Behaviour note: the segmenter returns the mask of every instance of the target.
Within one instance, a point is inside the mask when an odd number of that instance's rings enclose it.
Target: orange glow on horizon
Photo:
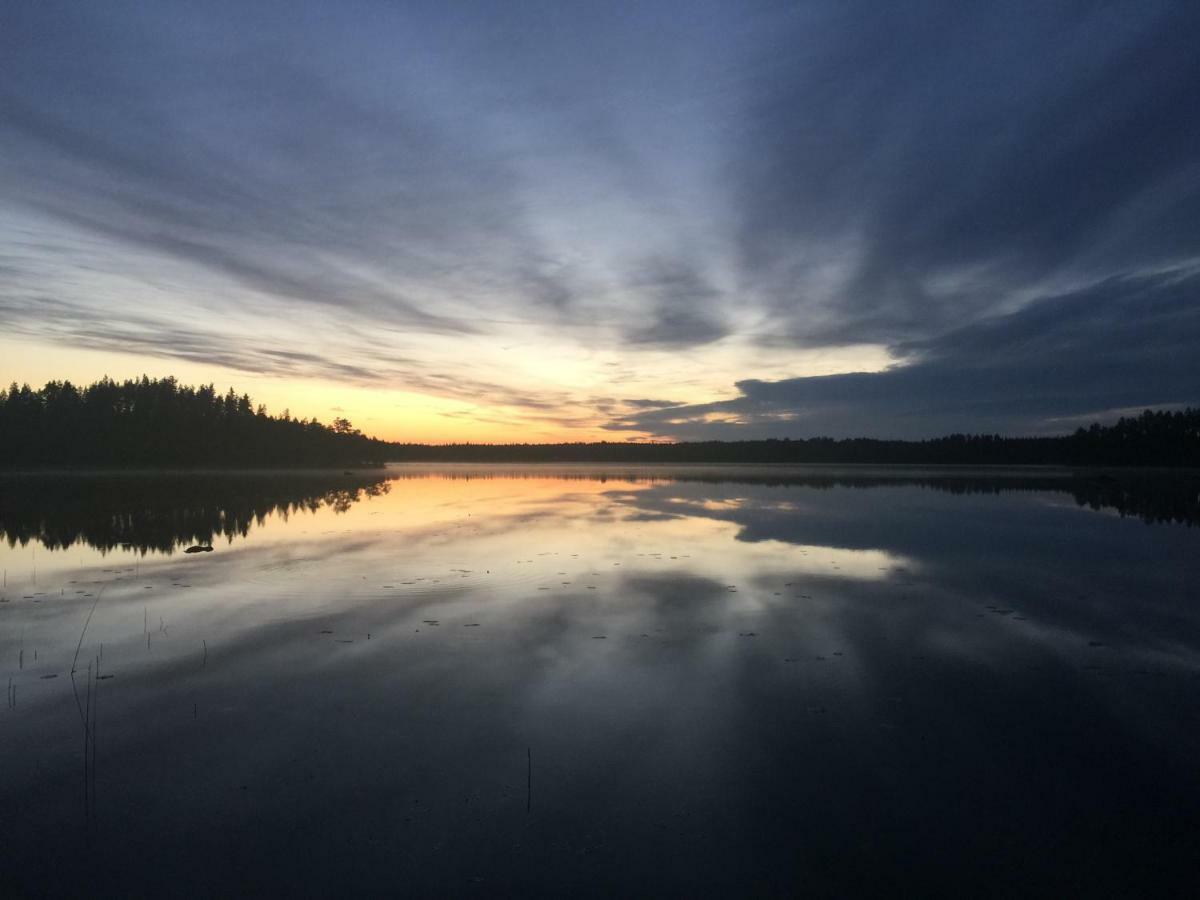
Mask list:
[[[69,381],[81,387],[107,376],[119,381],[147,376],[158,378],[173,376],[186,385],[214,384],[220,393],[232,387],[237,394],[249,394],[254,404],[265,404],[272,415],[287,411],[294,417],[329,422],[338,417],[347,418],[366,435],[384,440],[411,443],[546,443],[626,440],[630,433],[609,431],[600,426],[603,419],[597,415],[595,424],[566,427],[522,416],[522,411],[480,406],[432,395],[308,379],[285,379],[177,360],[56,347],[0,340],[0,384],[6,388],[13,382],[39,388],[49,381]]]
[[[414,367],[413,385],[336,381],[318,376],[269,374],[161,355],[72,348],[57,343],[0,337],[0,383],[27,383],[37,388],[52,380],[66,380],[82,386],[107,376],[117,380],[173,376],[186,385],[212,384],[222,393],[231,388],[277,415],[287,410],[293,417],[330,422],[342,416],[369,437],[404,443],[442,444],[612,442],[662,440],[650,432],[608,429],[603,426],[636,410],[627,401],[648,398],[681,405],[706,403],[738,396],[734,385],[748,347],[718,344],[686,352],[583,352],[565,340],[511,354],[487,341],[466,349],[429,344],[430,359]],[[780,357],[771,366],[759,357],[755,363],[766,376],[784,377],[882,369],[893,362],[884,348],[864,346],[802,352]]]

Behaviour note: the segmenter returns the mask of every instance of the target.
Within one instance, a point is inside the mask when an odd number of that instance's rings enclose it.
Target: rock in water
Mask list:
[[[205,552],[212,552],[214,548],[210,545],[205,546],[203,545],[195,545],[187,548],[184,552],[189,554]]]

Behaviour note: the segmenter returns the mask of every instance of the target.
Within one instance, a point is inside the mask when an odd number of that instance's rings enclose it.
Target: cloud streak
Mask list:
[[[0,44],[0,229],[29,239],[0,258],[0,312],[7,330],[73,347],[113,349],[274,374],[487,398],[564,422],[610,419],[612,429],[694,437],[794,432],[811,424],[849,433],[876,432],[886,406],[888,427],[909,435],[948,426],[1025,428],[1120,405],[1200,401],[1177,341],[1192,340],[1193,268],[1200,259],[1200,143],[1193,92],[1200,79],[1200,10],[1172,2],[992,4],[936,0],[894,7],[862,2],[650,4],[619,10],[607,5],[384,4],[366,1],[333,10],[323,4],[20,4],[7,12]],[[646,371],[651,354],[678,353],[676,369],[636,388],[587,376],[558,385],[466,347],[553,349],[554,359],[609,353],[614,374]],[[886,347],[902,367],[884,374],[777,379],[807,351]],[[736,345],[737,399],[696,403],[696,373]],[[673,409],[603,402],[636,390],[681,399]],[[1065,340],[1058,366],[1020,348]]]
[[[1200,370],[1195,354],[1200,342],[1200,271],[1193,269],[1148,277],[1111,279],[1088,288],[1032,303],[1016,313],[992,318],[930,340],[906,345],[918,361],[878,373],[856,373],[770,382],[750,379],[736,384],[741,396],[727,401],[643,410],[610,423],[609,429],[642,431],[680,439],[833,435],[916,438],[966,431],[1014,433],[1063,430],[1063,420],[1075,414],[1089,419],[1110,417],[1137,408],[1194,402],[1200,395]]]

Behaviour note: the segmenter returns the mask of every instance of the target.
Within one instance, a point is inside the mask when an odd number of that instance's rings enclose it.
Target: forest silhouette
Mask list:
[[[80,389],[66,381],[51,381],[40,389],[15,384],[0,393],[0,466],[11,468],[80,467],[184,467],[189,468],[376,465],[391,461],[484,463],[493,462],[886,464],[1200,467],[1200,408],[1150,411],[1106,425],[1096,424],[1059,436],[1009,437],[992,434],[955,434],[926,440],[840,439],[821,437],[735,441],[677,442],[616,441],[542,444],[434,444],[394,443],[367,437],[342,417],[327,425],[313,419],[294,419],[287,411],[275,416],[243,394],[217,392],[213,386],[183,386],[173,378],[118,381],[106,378]]]
[[[212,385],[196,387],[180,385],[175,378],[151,379],[144,376],[139,380],[116,381],[106,378],[80,389],[66,381],[51,381],[39,390],[14,384],[7,390],[0,390],[0,465],[11,467],[160,467],[309,466],[379,464],[389,457],[390,444],[363,436],[344,418],[328,426],[316,420],[293,419],[287,411],[274,417],[244,394],[218,393]]]

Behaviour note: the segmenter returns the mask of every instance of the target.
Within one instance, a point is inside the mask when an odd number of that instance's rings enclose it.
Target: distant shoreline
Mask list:
[[[791,437],[721,441],[605,441],[541,443],[407,443],[370,438],[341,417],[328,426],[314,419],[293,419],[287,411],[274,417],[244,394],[219,394],[211,384],[191,388],[172,379],[116,381],[107,378],[81,389],[67,382],[50,382],[36,392],[27,385],[0,389],[0,470],[102,470],[349,469],[395,463],[658,465],[804,465],[1133,467],[1200,468],[1200,408],[1151,411],[1107,425],[1096,423],[1068,434],[1035,437],[961,433],[911,440],[873,438]]]
[[[108,465],[102,466],[44,466],[0,467],[0,477],[27,475],[33,476],[118,475],[261,475],[274,474],[294,476],[310,475],[326,477],[334,475],[354,476],[364,474],[379,474],[387,468],[388,463],[368,463],[360,465],[337,465],[319,466],[310,464],[290,466],[276,463],[259,466],[232,464],[228,466],[214,466],[192,467],[176,465],[155,466],[140,463],[136,465],[125,467]]]
[[[560,468],[574,470],[629,472],[642,470],[687,471],[747,469],[763,472],[826,472],[849,471],[860,475],[878,471],[893,477],[911,471],[914,475],[986,473],[993,476],[1058,475],[1064,477],[1075,475],[1161,475],[1200,476],[1200,466],[1110,465],[1077,465],[1062,463],[839,462],[833,461],[811,462],[741,461],[640,461],[566,460],[529,460],[442,461],[438,460],[404,460],[348,466],[282,465],[278,464],[189,467],[174,465],[95,466],[0,467],[0,477],[22,476],[179,475],[240,475],[337,476],[380,475],[392,471],[418,470],[431,471],[443,470],[461,472],[476,469],[522,471]]]

